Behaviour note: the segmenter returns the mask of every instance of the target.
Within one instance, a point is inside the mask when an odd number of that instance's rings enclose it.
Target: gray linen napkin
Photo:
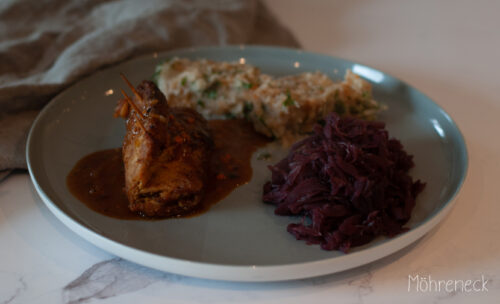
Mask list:
[[[297,47],[297,41],[274,17],[259,0],[178,1],[170,0],[117,1],[113,0],[47,0],[43,1],[21,0],[1,0],[0,5],[0,171],[26,167],[25,156],[25,143],[28,130],[38,111],[56,94],[76,81],[100,68],[143,54],[190,46],[239,44],[268,44]]]

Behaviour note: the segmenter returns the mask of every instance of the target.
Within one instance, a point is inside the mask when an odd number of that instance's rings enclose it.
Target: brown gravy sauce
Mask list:
[[[204,197],[198,209],[182,217],[188,217],[200,214],[206,211],[214,204],[221,200],[239,186],[249,182],[252,176],[251,159],[253,153],[259,148],[267,144],[269,140],[255,132],[251,124],[242,120],[210,120],[209,125],[213,135],[215,146],[210,162]],[[128,219],[151,220],[152,218],[145,217],[131,212],[128,208],[128,202],[124,189],[124,167],[120,148],[93,152],[79,160],[67,176],[67,185],[71,193],[90,208],[104,215],[121,219]]]

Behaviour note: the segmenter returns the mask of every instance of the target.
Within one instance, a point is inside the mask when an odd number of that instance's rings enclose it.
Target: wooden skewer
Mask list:
[[[126,83],[132,91],[137,99],[143,102],[142,98],[136,90],[135,88],[129,81],[122,72],[120,75],[122,78]]]
[[[140,118],[144,119],[144,117],[137,107],[126,93],[121,89],[122,94],[124,95],[125,99],[127,102],[133,109],[136,114],[140,116],[136,119],[140,126],[147,135],[148,133]]]
[[[123,89],[120,89],[125,98],[127,102],[139,116],[143,119],[145,119],[145,116],[143,114],[135,104],[129,96],[125,93]]]

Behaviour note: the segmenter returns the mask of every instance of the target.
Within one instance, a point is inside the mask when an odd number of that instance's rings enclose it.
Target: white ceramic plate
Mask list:
[[[27,156],[29,171],[37,192],[54,215],[77,234],[99,247],[133,262],[161,270],[201,278],[242,281],[267,281],[303,278],[338,272],[368,263],[393,253],[420,238],[442,220],[450,210],[466,175],[467,155],[463,138],[453,121],[443,110],[428,98],[410,86],[384,73],[366,66],[332,57],[290,49],[265,47],[240,47],[236,46],[180,50],[133,60],[99,72],[79,82],[56,97],[42,111],[33,125],[28,139]],[[120,146],[125,132],[123,120],[111,118],[119,90],[126,87],[118,75],[122,71],[135,84],[144,79],[150,79],[155,67],[161,60],[175,55],[188,57],[231,61],[245,58],[246,62],[260,67],[263,72],[275,75],[284,75],[307,71],[319,70],[339,80],[348,67],[373,83],[375,98],[388,106],[388,110],[380,115],[379,119],[385,122],[391,135],[401,140],[408,152],[414,155],[416,166],[410,174],[427,182],[427,187],[419,197],[411,220],[408,224],[410,231],[390,239],[380,238],[347,254],[325,251],[296,240],[286,230],[287,224],[298,219],[274,216],[272,206],[261,203],[262,185],[270,176],[266,166],[279,160],[279,153],[272,147],[264,148],[272,151],[273,159],[268,162],[253,159],[254,176],[250,183],[239,188],[204,214],[190,218],[155,221],[120,220],[104,216],[89,209],[68,192],[65,181],[67,174],[78,160],[87,154],[99,150]]]

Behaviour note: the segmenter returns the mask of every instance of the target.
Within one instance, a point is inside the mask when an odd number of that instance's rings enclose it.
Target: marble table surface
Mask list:
[[[340,273],[316,278],[284,282],[262,283],[240,283],[203,280],[153,270],[128,262],[99,249],[77,236],[57,220],[36,196],[27,173],[15,173],[0,183],[0,304],[21,303],[327,303],[428,303],[498,303],[500,298],[500,204],[498,196],[500,181],[500,31],[500,1],[333,1],[267,0],[278,18],[295,33],[305,49],[357,61],[377,68],[408,82],[432,98],[454,118],[465,136],[468,148],[470,165],[467,178],[454,209],[436,229],[408,248],[371,264]],[[431,281],[453,282],[454,286],[435,288],[424,287]]]

